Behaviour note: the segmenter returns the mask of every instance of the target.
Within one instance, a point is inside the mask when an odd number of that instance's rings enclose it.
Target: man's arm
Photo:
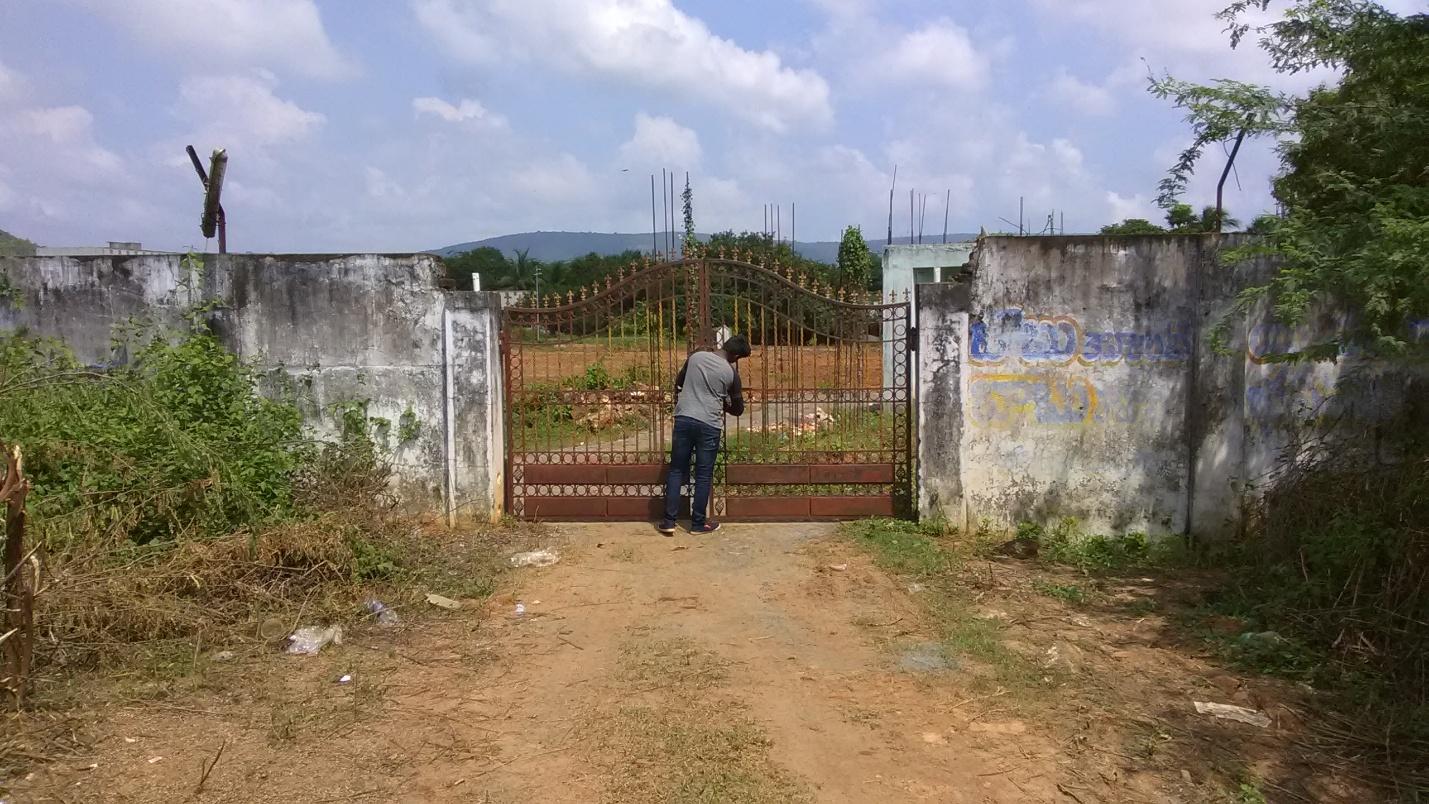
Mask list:
[[[742,382],[738,370],[735,368],[733,380],[729,388],[729,396],[725,406],[725,411],[730,414],[737,417],[742,415],[745,409],[745,403],[742,394]]]
[[[682,389],[685,382],[688,365],[688,358],[682,365],[675,378],[675,389],[678,394]]]

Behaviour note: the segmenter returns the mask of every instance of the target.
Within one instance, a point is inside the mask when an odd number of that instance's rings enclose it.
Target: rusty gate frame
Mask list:
[[[520,304],[503,308],[500,346],[505,380],[505,503],[507,512],[523,519],[644,521],[659,517],[668,452],[663,426],[674,403],[673,370],[689,353],[716,345],[716,303],[738,323],[741,309],[747,310],[746,326],[758,310],[761,332],[753,344],[757,359],[765,348],[792,359],[795,378],[790,387],[772,387],[767,354],[761,375],[742,374],[748,404],[762,406],[765,430],[741,419],[724,445],[710,511],[728,521],[840,520],[876,515],[913,517],[914,500],[911,356],[914,346],[910,299],[869,292],[837,291],[786,266],[755,264],[751,254],[700,249],[678,259],[638,263],[578,292],[523,297]],[[630,389],[553,387],[525,382],[530,346],[557,349],[597,338],[604,326],[609,347],[615,320],[625,322],[643,304],[648,342],[629,351],[645,350],[655,386]],[[573,410],[601,405],[613,410],[629,407],[649,411],[649,444],[627,448],[578,445],[531,449],[524,417],[549,405]],[[820,419],[813,420],[813,448],[780,450],[755,458],[727,461],[727,454],[760,442],[754,436],[769,432],[769,409],[778,420],[792,406],[797,427],[812,415],[836,421],[821,405],[874,421],[873,445],[817,450]],[[847,369],[850,382],[831,388],[802,387],[801,367],[811,354],[817,379],[819,338],[835,348],[835,386]],[[865,372],[872,345],[876,344],[878,381],[871,386]],[[801,318],[812,315],[830,330],[792,324],[796,304]],[[782,334],[771,300],[786,303],[787,332]],[[652,304],[659,309],[659,332],[650,332]],[[767,318],[776,320],[771,344]]]

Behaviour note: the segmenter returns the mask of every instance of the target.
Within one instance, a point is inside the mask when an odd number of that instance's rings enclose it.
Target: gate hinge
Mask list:
[[[916,326],[908,327],[907,334],[907,348],[910,353],[917,351],[918,339],[918,329]]]

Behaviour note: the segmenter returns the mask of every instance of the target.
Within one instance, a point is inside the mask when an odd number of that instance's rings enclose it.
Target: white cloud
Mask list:
[[[418,21],[453,59],[485,65],[497,59],[529,61],[553,65],[565,72],[712,103],[771,130],[782,131],[802,121],[823,124],[832,118],[828,84],[816,72],[790,68],[772,51],[753,51],[712,33],[703,22],[677,9],[669,0],[413,0]]]
[[[273,94],[276,81],[272,74],[197,76],[185,79],[180,85],[177,115],[194,128],[196,141],[215,147],[260,149],[301,140],[326,121],[322,114],[306,110]]]
[[[578,204],[591,198],[598,192],[598,184],[586,165],[571,154],[563,153],[553,158],[538,158],[511,171],[509,183],[512,193],[538,203],[559,204]]]
[[[339,53],[328,37],[314,0],[93,0],[71,0],[92,12],[105,17],[148,48],[150,53],[167,54],[200,69],[254,67],[290,71],[313,78],[338,78],[355,74],[356,67]]]
[[[1215,16],[1227,5],[1226,0],[1182,0],[1178,2],[1149,2],[1145,0],[1031,0],[1041,19],[1061,30],[1100,30],[1119,42],[1121,51],[1146,60],[1135,73],[1144,76],[1148,64],[1157,75],[1167,69],[1179,78],[1196,81],[1223,78],[1262,83],[1285,90],[1301,90],[1322,82],[1332,74],[1326,70],[1313,70],[1295,75],[1278,74],[1270,66],[1268,57],[1257,45],[1253,34],[1236,49],[1231,49],[1224,22]],[[1268,12],[1248,11],[1241,20],[1254,26],[1278,18],[1282,8],[1274,6]]]
[[[1130,218],[1139,218],[1157,222],[1164,216],[1152,199],[1145,195],[1139,193],[1126,197],[1112,191],[1107,191],[1105,195],[1105,201],[1109,211],[1108,222],[1118,222]]]
[[[878,69],[882,75],[912,82],[919,82],[957,89],[977,89],[986,81],[989,70],[988,59],[974,45],[966,30],[945,19],[903,35],[893,46],[890,53],[880,55],[877,61],[868,65],[869,69]]]
[[[1047,91],[1048,99],[1068,108],[1090,115],[1109,115],[1115,112],[1117,105],[1114,96],[1106,86],[1083,81],[1070,74],[1064,67],[1053,80]]]
[[[664,116],[651,116],[642,112],[635,116],[635,129],[632,138],[620,146],[619,154],[622,168],[637,168],[643,171],[655,167],[667,167],[680,170],[694,170],[699,167],[702,151],[696,132],[681,125],[671,118]]]
[[[4,181],[0,181],[0,212],[8,212],[15,208],[18,202],[18,194],[13,191]]]
[[[121,159],[112,151],[98,144],[94,136],[93,115],[83,107],[72,105],[60,107],[33,107],[7,113],[6,120],[0,123],[0,145],[9,144],[0,150],[17,160],[16,165],[33,169],[42,164],[58,178],[90,186],[123,177],[125,171]],[[36,162],[34,155],[45,151],[48,155]]]
[[[0,105],[19,100],[24,90],[24,84],[18,73],[7,68],[4,63],[0,63]]]
[[[478,101],[471,99],[462,99],[455,105],[435,97],[421,97],[413,99],[412,104],[415,113],[433,115],[452,123],[468,123],[477,127],[504,128],[507,124],[505,117],[489,110]]]

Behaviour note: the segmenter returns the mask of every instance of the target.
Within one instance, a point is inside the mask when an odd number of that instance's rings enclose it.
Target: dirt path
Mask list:
[[[508,591],[483,604],[392,630],[359,629],[341,646],[308,658],[281,657],[258,645],[229,661],[207,663],[180,691],[157,699],[143,680],[75,726],[89,748],[45,767],[14,787],[14,801],[466,801],[489,802],[705,801],[936,802],[1259,801],[1221,797],[1239,767],[1251,767],[1283,740],[1240,742],[1254,727],[1163,715],[1187,708],[1190,695],[1213,696],[1218,679],[1196,681],[1207,667],[1153,644],[1145,615],[1117,629],[1097,613],[1072,614],[1045,600],[1021,613],[1002,602],[982,616],[1013,623],[1003,633],[1037,657],[1053,639],[1052,663],[1031,665],[1030,694],[1015,702],[988,667],[951,658],[930,624],[918,590],[875,567],[867,555],[823,525],[727,525],[716,537],[665,539],[634,525],[572,525],[553,529],[550,538],[564,557],[556,567],[517,571]],[[1229,680],[1244,703],[1255,690]],[[971,651],[983,630],[960,635]]]
[[[906,596],[862,557],[825,539],[831,529],[815,525],[729,525],[714,539],[654,540],[625,526],[589,526],[567,529],[569,560],[523,580],[521,594],[534,618],[505,622],[510,677],[521,679],[524,689],[500,701],[528,712],[540,725],[500,744],[502,757],[574,748],[570,722],[586,716],[621,719],[619,709],[661,687],[685,704],[703,696],[730,719],[746,718],[769,738],[768,759],[798,779],[819,801],[984,800],[987,795],[1015,801],[1021,792],[1006,780],[977,776],[995,769],[967,739],[961,746],[924,740],[924,734],[942,734],[955,723],[931,698],[926,678],[898,669],[896,657],[874,645],[865,623],[892,622],[908,614]],[[581,750],[556,762],[513,764],[495,774],[492,782],[518,800],[589,801],[600,798],[602,762],[616,761],[604,770],[620,776],[623,749],[671,749],[657,733],[654,743],[617,739],[604,759]],[[729,725],[696,712],[684,719],[699,728]],[[773,793],[787,788],[768,770],[757,785]],[[644,702],[658,709],[671,703],[658,697]]]

